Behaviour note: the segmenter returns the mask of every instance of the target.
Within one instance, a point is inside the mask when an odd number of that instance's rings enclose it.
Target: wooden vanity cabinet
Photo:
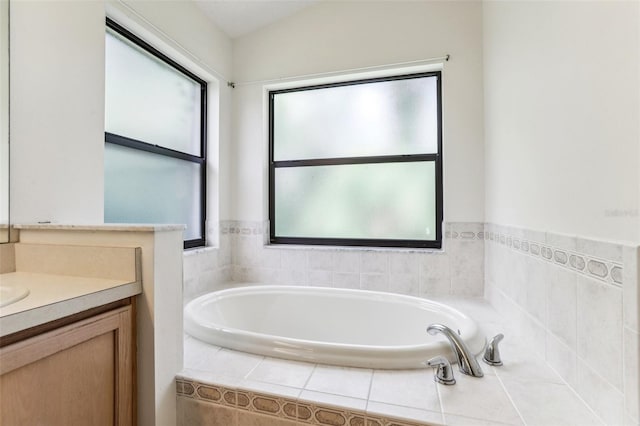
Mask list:
[[[130,303],[123,306],[85,318],[10,344],[0,348],[0,426],[40,425],[55,426],[83,425],[102,426],[127,426],[135,424],[135,389],[134,374],[135,362],[134,305]]]

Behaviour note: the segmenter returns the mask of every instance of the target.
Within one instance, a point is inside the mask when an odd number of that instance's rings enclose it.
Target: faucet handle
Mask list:
[[[434,376],[434,380],[439,383],[446,385],[452,385],[456,383],[451,365],[449,361],[445,357],[441,356],[437,356],[424,363],[428,366],[436,368],[436,372]]]
[[[500,341],[504,338],[504,334],[500,333],[490,340],[484,352],[483,360],[488,364],[494,366],[499,366],[503,365],[501,359],[498,345]]]

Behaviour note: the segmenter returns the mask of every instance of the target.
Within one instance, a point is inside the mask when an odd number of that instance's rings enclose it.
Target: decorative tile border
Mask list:
[[[576,272],[618,287],[622,287],[623,265],[618,261],[599,258],[591,255],[561,248],[555,247],[547,243],[523,238],[512,234],[529,233],[521,229],[515,230],[509,230],[495,225],[487,224],[485,235],[487,241],[507,247],[514,251],[519,252]],[[503,228],[499,231],[493,230],[493,228]]]
[[[445,239],[472,240],[485,240],[484,223],[480,222],[451,222],[445,224],[444,229]],[[254,221],[229,221],[220,221],[220,232],[224,235],[238,235],[247,237],[254,235],[269,235],[269,221],[260,222]]]
[[[303,424],[329,426],[428,426],[428,423],[402,420],[392,417],[376,415],[368,415],[365,411],[341,408],[269,394],[241,389],[234,389],[224,386],[202,383],[178,377],[176,381],[176,391],[179,396],[236,409],[293,421]]]

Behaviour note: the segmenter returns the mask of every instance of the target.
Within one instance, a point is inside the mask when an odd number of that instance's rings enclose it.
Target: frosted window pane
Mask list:
[[[437,77],[428,77],[361,84],[274,94],[274,157],[275,161],[320,158],[436,153],[438,137],[437,106]]]
[[[190,79],[151,55],[111,32],[106,32],[106,55],[105,126],[107,132],[116,134],[190,154],[200,156],[200,142],[201,88],[200,84]]]
[[[275,233],[279,237],[432,240],[436,239],[435,162],[406,162],[350,165],[276,168],[275,173]]]
[[[112,144],[105,144],[105,223],[145,223],[168,224],[186,224],[187,228],[184,235],[185,240],[199,239],[203,236],[200,221],[200,164],[128,148]]]

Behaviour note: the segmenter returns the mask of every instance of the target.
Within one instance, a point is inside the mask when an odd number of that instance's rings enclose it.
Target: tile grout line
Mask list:
[[[602,426],[607,424],[601,418],[593,409],[582,397],[577,391],[577,390],[573,388],[555,368],[545,360],[545,362],[549,368],[555,372],[562,382],[572,393],[587,409],[591,414],[593,414],[596,419],[601,422]],[[577,353],[576,355],[576,361],[578,358]]]
[[[512,406],[525,426],[528,426],[527,422],[525,421],[524,417],[515,403],[512,397],[506,388],[506,387],[503,382],[499,375],[494,371],[496,377],[501,387],[507,396]]]
[[[436,392],[438,396],[438,398],[440,409],[440,414],[443,426],[444,425],[446,425],[446,420],[444,410],[444,405],[442,399],[440,388],[435,380],[434,379],[434,384],[436,388]]]
[[[365,424],[368,424],[369,414],[369,405],[371,394],[373,379],[375,372],[372,368],[371,372],[372,371],[369,382],[368,390],[367,394],[365,407],[364,412]]]

